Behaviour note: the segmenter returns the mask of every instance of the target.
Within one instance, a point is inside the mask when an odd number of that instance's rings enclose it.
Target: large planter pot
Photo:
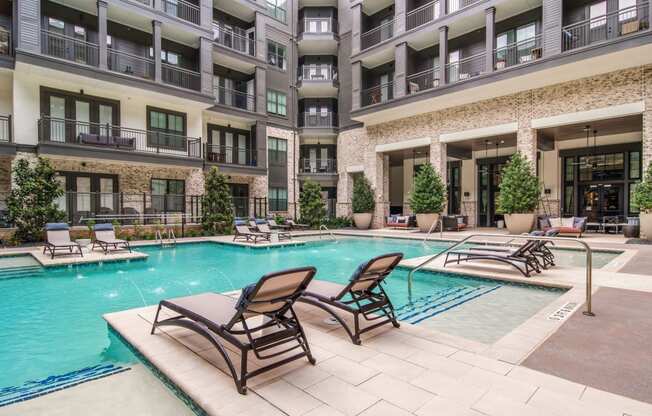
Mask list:
[[[640,237],[645,238],[652,241],[652,213],[640,213]]]
[[[416,214],[417,224],[421,232],[428,232],[431,228],[433,224],[439,221],[439,213],[428,213],[426,214]]]
[[[353,218],[356,228],[364,230],[365,229],[369,229],[371,225],[372,219],[372,213],[354,213]]]
[[[517,214],[506,214],[504,215],[507,228],[510,234],[520,234],[527,233],[531,231],[534,223],[535,217],[535,213],[519,213]]]

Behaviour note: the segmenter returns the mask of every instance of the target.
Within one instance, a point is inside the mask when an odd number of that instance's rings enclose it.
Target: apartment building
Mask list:
[[[504,0],[368,0],[351,2],[351,120],[360,124],[340,131],[338,138],[338,214],[350,213],[350,194],[355,176],[365,174],[377,190],[376,226],[381,226],[389,213],[410,214],[408,198],[415,173],[424,162],[431,162],[448,182],[448,214],[464,215],[471,225],[492,227],[500,224],[502,217],[496,209],[501,167],[514,152],[520,151],[534,163],[543,189],[539,210],[553,216],[585,216],[591,221],[617,216],[621,218],[638,214],[630,202],[631,190],[652,158],[652,34],[650,27],[652,2],[636,0],[544,0],[526,1]]]

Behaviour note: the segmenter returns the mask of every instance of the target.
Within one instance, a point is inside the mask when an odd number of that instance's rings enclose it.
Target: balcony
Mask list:
[[[330,55],[336,53],[337,49],[338,35],[338,27],[337,20],[333,18],[304,18],[299,20],[298,27],[299,31],[298,44],[300,53],[321,54]]]
[[[363,107],[386,102],[393,99],[393,81],[391,81],[386,83],[377,85],[363,90],[361,92],[361,106]]]
[[[184,159],[201,159],[202,155],[201,139],[179,135],[167,132],[140,130],[105,124],[44,116],[38,122],[38,136],[40,144],[51,145],[72,145],[91,150],[99,154],[104,154],[108,152],[112,154],[121,153],[160,156],[167,156]]]
[[[155,73],[155,64],[154,60],[122,51],[113,49],[108,49],[107,54],[107,66],[110,71],[138,77],[144,79],[153,80]]]
[[[452,62],[446,65],[446,75],[448,83],[453,83],[473,78],[485,72],[486,61],[485,60],[485,53],[483,52],[472,56],[461,59],[456,62]]]
[[[470,6],[481,1],[482,0],[447,0],[446,9],[446,14],[451,14]]]
[[[167,14],[195,24],[200,26],[200,8],[199,6],[184,0],[160,0],[162,10]],[[138,0],[142,2],[148,2],[148,0]]]
[[[333,18],[304,18],[299,21],[299,33],[312,34],[336,34],[338,29],[337,20]]]
[[[305,112],[299,115],[298,124],[300,128],[305,129],[332,129],[337,128],[338,124],[338,118],[337,113],[330,111],[324,112]]]
[[[439,18],[440,16],[440,4],[439,0],[435,1],[432,1],[406,13],[406,30],[410,30],[430,22]]]
[[[235,108],[252,112],[255,112],[256,108],[256,97],[245,92],[234,90],[223,87],[214,87],[213,91],[216,99],[217,104],[219,104]]]
[[[407,76],[406,80],[407,84],[407,90],[408,94],[412,94],[431,89],[436,88],[440,86],[440,69],[439,66],[429,69]]]
[[[320,175],[333,175],[337,174],[337,163],[336,159],[323,159],[305,158],[300,159],[299,173],[303,174]]]
[[[542,39],[541,35],[538,35],[533,38],[518,42],[512,43],[503,47],[494,50],[494,65],[496,70],[497,70],[534,61],[542,57]]]
[[[9,56],[13,55],[12,46],[11,36],[11,32],[7,29],[3,27],[0,27],[0,56]]]
[[[0,143],[10,143],[12,140],[12,115],[0,115]]]
[[[247,147],[236,147],[213,144],[206,144],[205,155],[208,162],[224,165],[229,165],[237,167],[262,168],[265,166],[265,149],[254,149]]]
[[[238,33],[232,29],[226,27],[222,24],[218,22],[213,22],[213,41],[219,45],[242,54],[254,57],[255,55],[255,46],[256,42],[255,38],[246,36],[246,34]]]
[[[581,48],[596,43],[608,41],[645,30],[650,29],[649,2],[639,3],[639,4],[590,19],[588,19],[562,27],[562,50],[565,51]]]
[[[394,27],[394,20],[391,20],[367,31],[361,34],[360,43],[362,51],[363,50],[367,49],[377,44],[389,39],[393,37]]]
[[[201,74],[198,72],[163,63],[161,66],[163,82],[170,85],[196,91],[200,91],[201,87]]]
[[[45,55],[85,65],[93,66],[97,67],[99,63],[99,45],[45,30],[41,30],[41,52]]]
[[[300,67],[298,75],[298,85],[300,97],[336,97],[338,90],[338,76],[336,66],[328,64],[305,64]]]

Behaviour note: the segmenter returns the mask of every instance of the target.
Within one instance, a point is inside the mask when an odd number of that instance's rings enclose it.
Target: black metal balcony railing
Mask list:
[[[643,2],[636,5],[590,19],[568,25],[562,28],[562,46],[564,51],[570,50],[582,47],[598,42],[606,41],[648,29],[650,28],[649,2]]]
[[[407,93],[412,94],[417,93],[417,92],[439,87],[440,83],[439,76],[440,78],[440,67],[435,67],[413,74],[409,75],[406,79],[407,85]]]
[[[7,28],[0,26],[0,55],[12,55],[11,32]]]
[[[225,27],[222,23],[213,22],[213,40],[220,45],[246,55],[255,56],[255,46],[256,42],[255,38],[251,38],[243,34],[236,33],[233,29]]]
[[[480,1],[481,0],[447,0],[447,6],[446,10],[447,14],[453,13],[469,6]]]
[[[439,18],[440,16],[440,4],[439,0],[435,0],[425,4],[411,11],[407,12],[406,17],[406,29],[410,30],[417,27]]]
[[[200,23],[200,7],[194,4],[184,0],[160,0],[163,11],[167,14],[190,22],[199,25]]]
[[[7,143],[12,141],[12,115],[0,115],[0,143]]]
[[[140,130],[104,124],[43,116],[38,122],[39,141],[45,143],[64,143],[141,153],[163,154],[191,158],[202,158],[202,152],[201,139],[179,135],[167,132]]]
[[[337,166],[336,159],[320,159],[302,158],[300,161],[300,173],[317,174],[332,174],[337,173]]]
[[[264,161],[264,150],[258,149],[254,149],[247,147],[240,147],[226,146],[214,144],[205,144],[206,148],[205,153],[207,161],[217,163],[250,167],[254,167],[261,166]]]
[[[311,64],[307,65],[303,65],[298,75],[300,80],[305,81],[337,81],[337,74],[336,67],[328,64],[326,65],[320,65]]]
[[[510,44],[494,50],[494,61],[495,69],[497,70],[516,65],[533,61],[542,58],[542,40],[541,35],[536,35],[535,37]]]
[[[43,54],[54,57],[82,64],[94,66],[98,66],[99,60],[99,49],[97,44],[91,43],[86,41],[44,30],[41,30],[41,50]]]
[[[249,111],[255,111],[256,97],[247,93],[222,87],[214,87],[214,94],[216,98],[216,102],[219,104],[225,105]]]
[[[108,49],[107,54],[107,66],[110,71],[131,75],[146,79],[154,79],[155,65],[154,60],[126,52],[113,49]]]
[[[167,64],[161,64],[162,72],[162,79],[164,83],[182,88],[199,91],[201,87],[201,76],[199,72],[194,71],[171,65]]]
[[[393,82],[391,81],[384,84],[382,84],[369,88],[365,89],[361,91],[361,106],[367,106],[375,104],[383,103],[393,99]]]
[[[485,72],[486,61],[485,60],[485,53],[481,51],[481,53],[461,59],[459,61],[450,63],[446,65],[446,74],[448,82],[452,83],[472,78]]]
[[[299,116],[299,127],[304,128],[330,128],[337,127],[338,121],[337,113],[331,112],[306,112]]]
[[[304,18],[300,19],[298,27],[301,33],[314,34],[337,33],[338,29],[337,20],[332,18]]]
[[[361,40],[360,38],[361,46],[362,50],[366,49],[374,45],[393,37],[394,27],[394,20],[382,24],[372,29],[361,34]]]

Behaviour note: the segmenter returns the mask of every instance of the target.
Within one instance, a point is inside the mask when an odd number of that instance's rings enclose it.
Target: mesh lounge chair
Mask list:
[[[293,309],[294,303],[304,291],[316,273],[315,267],[304,267],[264,275],[257,283],[244,288],[238,300],[217,293],[208,293],[161,301],[151,331],[153,335],[156,328],[163,326],[178,326],[194,331],[208,340],[224,358],[238,390],[241,394],[245,394],[247,380],[255,376],[306,356],[310,364],[315,364],[305,334]],[[279,359],[265,366],[249,371],[247,367],[249,351],[253,353],[260,361],[280,357]],[[239,375],[224,346],[224,341],[238,349],[241,355],[241,364]],[[160,312],[163,307],[179,315],[167,319],[159,320]],[[262,322],[250,327],[249,318],[263,316]],[[291,355],[287,354],[296,350],[301,350]]]
[[[354,344],[361,345],[360,334],[389,323],[398,328],[399,324],[394,313],[393,305],[381,285],[386,277],[391,273],[403,257],[403,253],[392,253],[376,257],[360,265],[351,277],[347,286],[321,280],[314,280],[299,301],[313,305],[324,310],[334,317],[344,328]],[[338,313],[339,310],[353,315],[354,324],[352,329]],[[378,321],[362,329],[360,327],[360,314],[368,321]]]
[[[291,226],[287,224],[277,224],[275,220],[273,219],[269,219],[268,222],[269,226],[273,229],[277,229],[288,230],[292,227]]]
[[[256,244],[259,240],[264,241],[270,241],[269,236],[263,233],[256,232],[252,232],[246,224],[242,221],[235,221],[235,233],[233,241],[240,239],[245,239],[246,243],[252,241]]]
[[[95,240],[92,247],[93,251],[97,245],[107,254],[111,248],[114,250],[125,249],[131,252],[130,245],[128,241],[116,238],[113,225],[108,223],[94,225]]]
[[[444,266],[453,263],[459,264],[463,261],[485,260],[501,262],[510,265],[515,268],[526,277],[530,277],[531,271],[541,272],[538,261],[532,252],[538,241],[530,240],[514,250],[505,252],[493,250],[494,251],[473,249],[466,249],[454,250],[447,252],[446,257],[444,262]],[[456,258],[450,259],[451,255],[456,256]]]
[[[271,235],[277,235],[277,236],[279,240],[284,239],[291,239],[292,237],[290,232],[270,229],[269,225],[265,223],[260,223],[262,224],[257,224],[257,227],[258,231],[263,233],[271,237]]]
[[[292,220],[288,219],[287,221],[286,219],[287,224],[292,228],[290,229],[308,229],[309,227],[309,225],[303,224],[298,224],[296,223]]]
[[[70,239],[70,229],[67,223],[47,223],[45,228],[46,234],[46,242],[43,251],[44,255],[48,250],[52,259],[57,255],[79,254],[83,258],[83,254],[80,245]]]
[[[548,247],[549,244],[554,245],[554,242],[545,240],[527,240],[534,242],[530,250],[530,254],[532,254],[540,267],[546,269],[555,265],[555,257]],[[488,245],[486,246],[478,246],[472,247],[469,249],[474,250],[495,252],[514,253],[519,247],[510,247],[502,245]],[[545,232],[541,231],[534,231],[524,235],[525,239],[527,235],[534,236],[556,237],[560,231],[553,229],[551,229]]]

